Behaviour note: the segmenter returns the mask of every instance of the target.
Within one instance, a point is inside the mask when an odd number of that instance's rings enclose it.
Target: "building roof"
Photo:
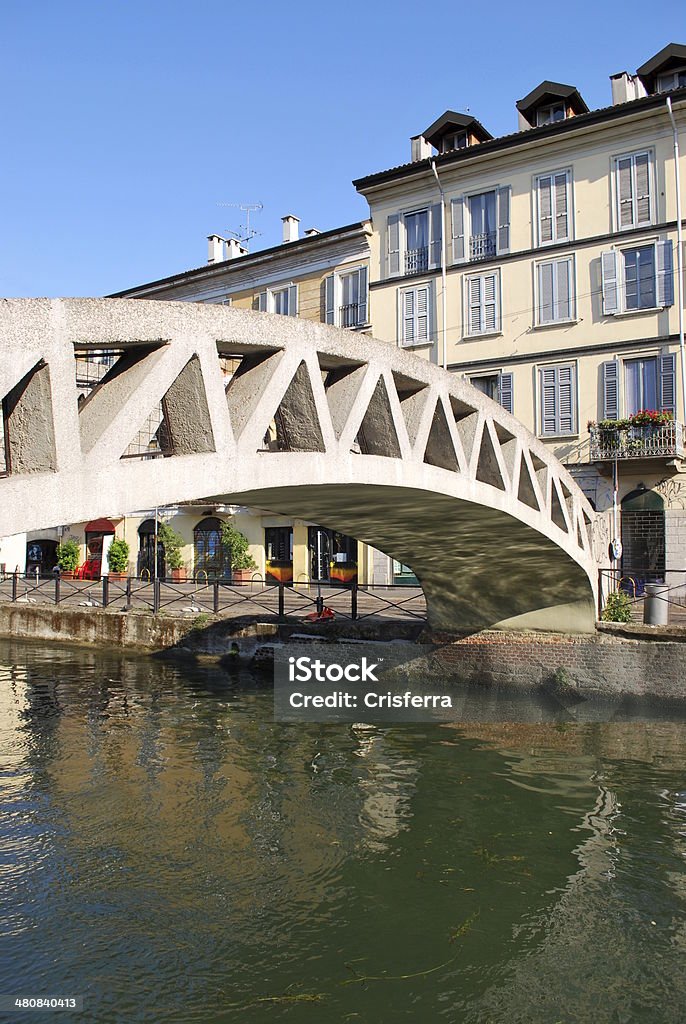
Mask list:
[[[659,73],[666,72],[673,68],[682,66],[686,64],[686,46],[682,44],[670,43],[637,69],[636,73],[646,87],[648,91],[654,90],[655,79]]]
[[[432,159],[439,166],[449,166],[480,158],[489,153],[524,145],[537,140],[566,134],[581,128],[614,120],[630,118],[634,113],[664,105],[665,99],[664,95],[650,95],[639,99],[594,110],[562,121],[531,128],[525,131],[518,131],[486,141],[477,147],[470,147],[418,161],[413,161],[355,179],[353,184],[359,191],[394,180],[409,176],[422,175],[430,171]],[[671,96],[676,99],[686,98],[686,88],[672,91]]]
[[[369,221],[362,221],[306,236],[295,241],[284,243],[218,263],[206,264],[196,268],[192,268],[164,278],[136,285],[118,292],[109,294],[106,298],[121,298],[143,291],[165,285],[170,286],[181,284],[200,277],[220,277],[230,271],[237,271],[271,259],[279,255],[290,255],[308,248],[316,248],[332,240],[338,235],[353,235],[358,232],[366,233]]]
[[[435,149],[440,149],[439,143],[451,128],[459,130],[468,130],[482,142],[494,138],[477,119],[468,114],[448,110],[423,132],[423,136]]]
[[[589,109],[576,87],[546,80],[542,82],[524,98],[516,102],[516,109],[529,121],[531,115],[538,107],[563,100],[567,102],[574,110],[576,114],[587,113]]]

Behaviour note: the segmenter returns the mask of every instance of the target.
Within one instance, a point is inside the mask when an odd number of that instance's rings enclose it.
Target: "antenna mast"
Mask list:
[[[238,208],[245,213],[245,225],[240,225],[238,230],[226,229],[229,236],[236,239],[247,248],[250,241],[262,233],[250,227],[250,217],[251,213],[259,211],[263,209],[263,203],[240,203],[218,202],[217,205],[223,207]]]

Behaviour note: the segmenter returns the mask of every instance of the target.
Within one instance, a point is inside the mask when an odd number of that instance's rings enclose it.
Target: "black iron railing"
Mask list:
[[[423,272],[428,269],[428,259],[429,251],[428,246],[406,250],[405,255],[405,273],[407,274]]]
[[[680,422],[674,420],[666,423],[655,425],[651,424],[633,425],[627,428],[590,426],[590,458],[594,461],[663,457],[683,457],[686,453],[686,430]]]
[[[469,241],[469,254],[470,260],[477,260],[489,258],[495,256],[497,248],[497,232],[487,232],[485,233],[471,235]]]
[[[356,327],[359,323],[359,303],[350,303],[339,307],[339,323],[342,328]]]

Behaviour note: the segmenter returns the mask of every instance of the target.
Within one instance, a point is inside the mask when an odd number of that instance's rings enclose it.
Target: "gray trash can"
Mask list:
[[[667,595],[669,588],[664,584],[645,584],[644,613],[644,624],[653,625],[667,625],[669,620],[669,605]]]

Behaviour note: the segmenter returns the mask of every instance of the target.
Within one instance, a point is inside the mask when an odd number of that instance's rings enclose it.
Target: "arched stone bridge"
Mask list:
[[[6,473],[0,480],[0,535],[125,513],[158,505],[212,497],[308,520],[356,536],[412,568],[423,585],[432,626],[467,631],[484,627],[593,630],[597,571],[592,535],[595,513],[566,470],[521,423],[460,378],[391,345],[357,334],[292,318],[209,305],[133,300],[62,299],[58,300],[5,300],[0,307],[0,394],[3,398]],[[75,353],[115,350],[120,358],[84,402],[77,402]],[[159,459],[122,458],[137,431],[162,400],[165,422]]]

